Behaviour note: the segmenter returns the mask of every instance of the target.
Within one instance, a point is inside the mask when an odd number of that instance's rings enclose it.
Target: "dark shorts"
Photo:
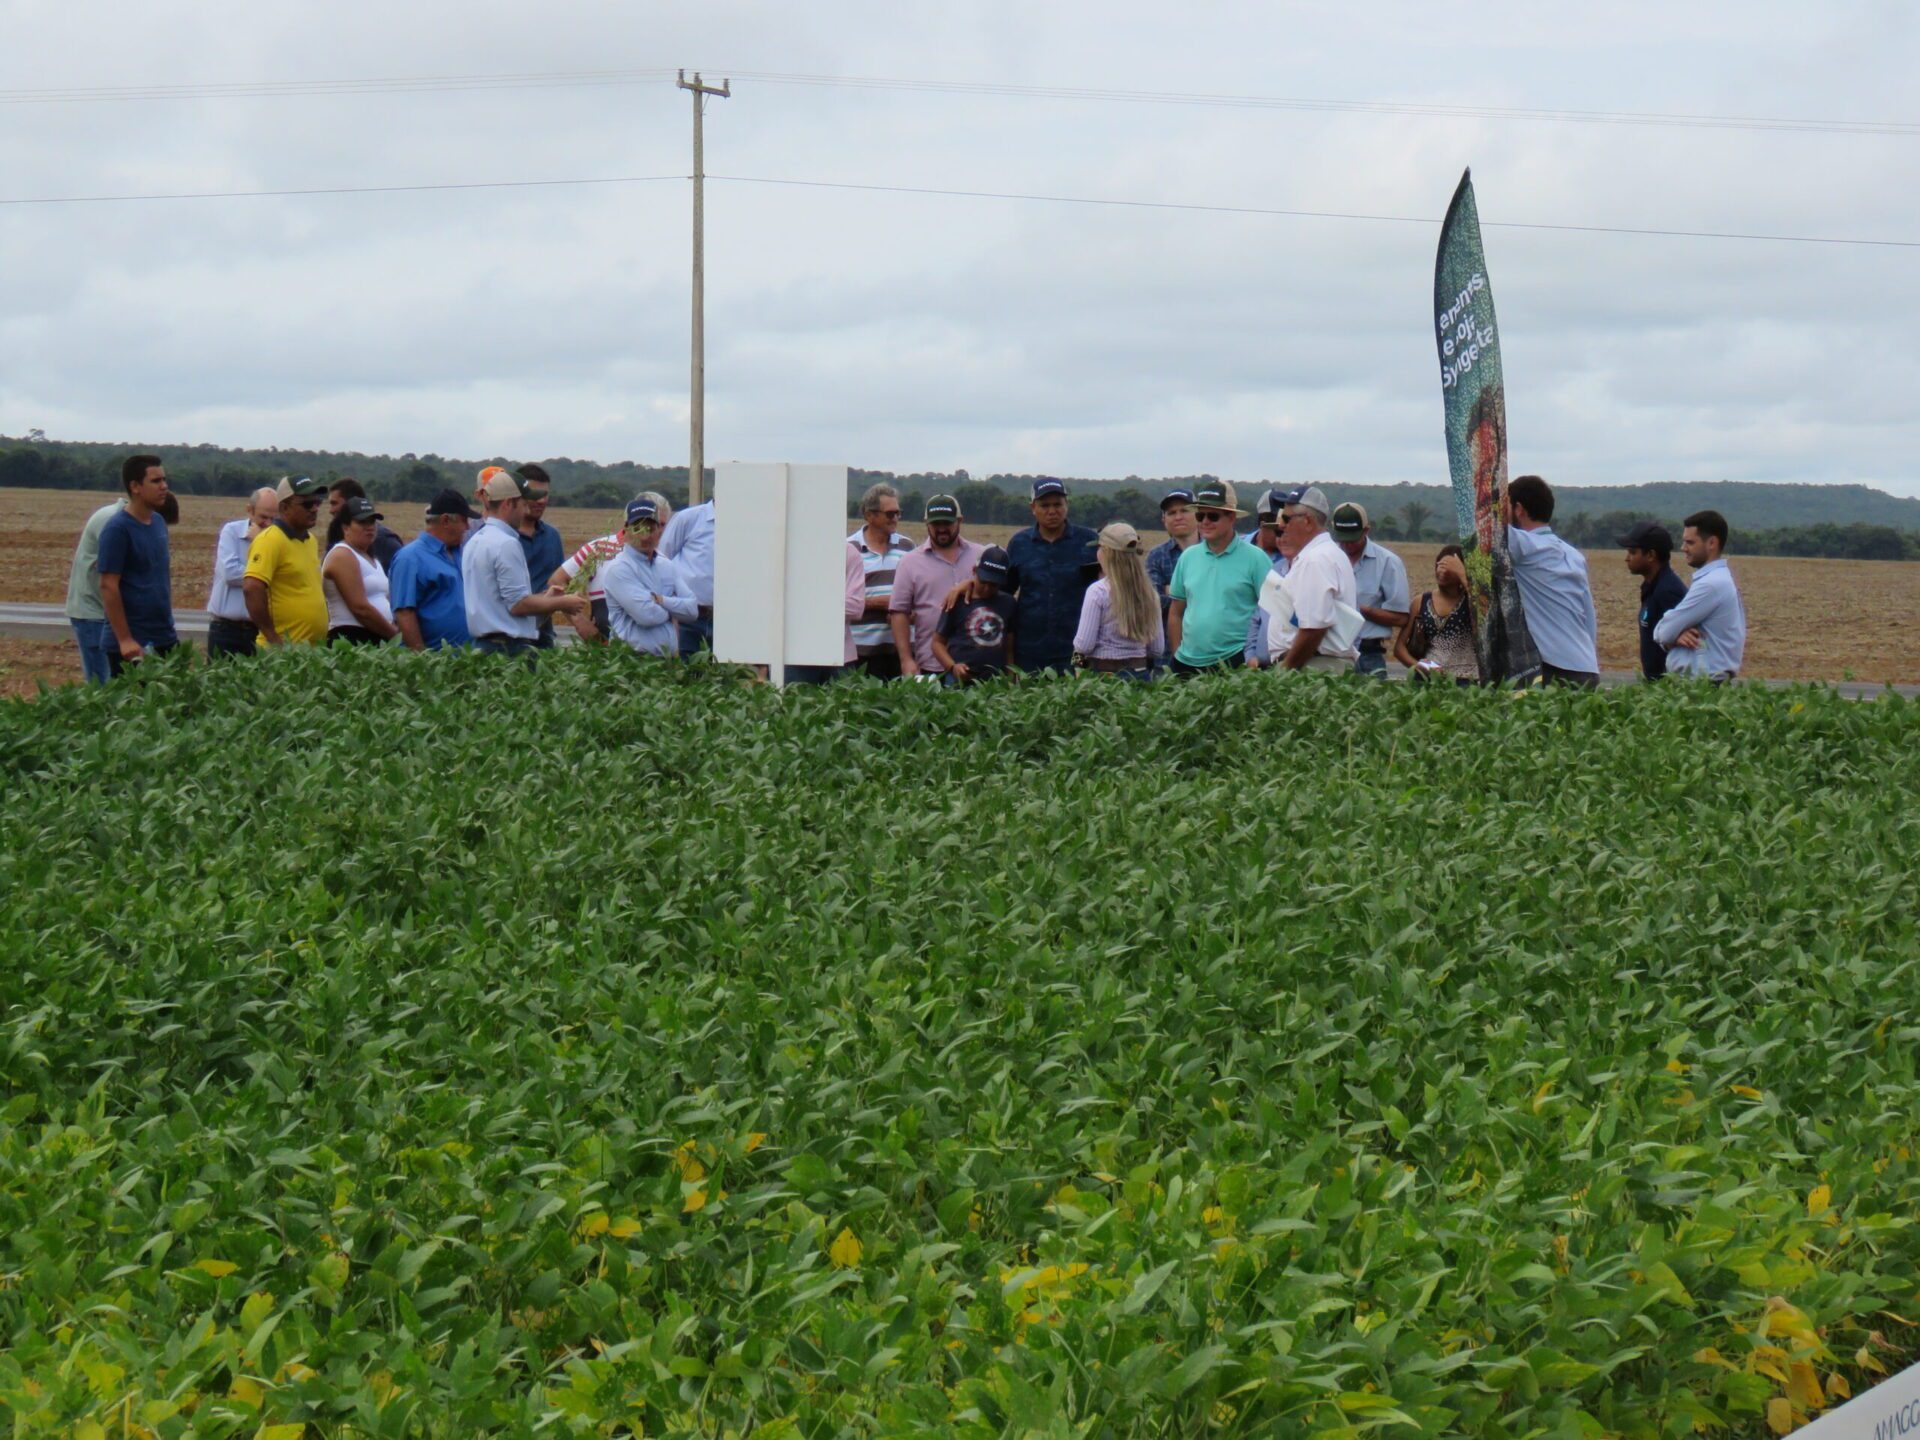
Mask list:
[[[856,668],[875,679],[891,680],[900,678],[901,672],[900,659],[897,651],[891,647],[878,647],[860,654]]]
[[[255,654],[258,631],[253,622],[215,617],[209,623],[207,645],[209,656],[251,656]]]
[[[1201,674],[1241,669],[1247,667],[1244,652],[1237,652],[1231,656],[1209,666],[1195,666],[1183,661],[1176,656],[1170,659],[1170,669],[1177,679],[1185,680]]]
[[[1595,672],[1579,672],[1566,670],[1543,661],[1541,671],[1540,684],[1557,685],[1590,690],[1599,688],[1599,675]]]

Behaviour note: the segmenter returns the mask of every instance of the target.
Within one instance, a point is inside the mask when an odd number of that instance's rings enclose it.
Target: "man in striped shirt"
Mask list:
[[[913,550],[912,541],[897,531],[902,512],[897,490],[891,485],[878,482],[867,489],[860,502],[864,525],[847,538],[861,558],[866,580],[866,600],[862,618],[851,626],[860,668],[876,679],[899,678],[902,669],[887,615],[899,558]]]

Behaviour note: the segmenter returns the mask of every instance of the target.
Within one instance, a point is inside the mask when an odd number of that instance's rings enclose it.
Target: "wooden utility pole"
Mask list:
[[[706,96],[730,97],[730,80],[724,80],[718,88],[705,85],[697,71],[690,80],[682,69],[677,78],[677,87],[690,91],[693,99],[692,303],[691,324],[690,443],[688,475],[690,504],[702,503],[704,484],[704,208],[703,113]]]

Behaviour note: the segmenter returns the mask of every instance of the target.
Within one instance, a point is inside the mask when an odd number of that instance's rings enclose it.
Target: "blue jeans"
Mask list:
[[[1353,674],[1384,679],[1387,675],[1387,660],[1383,651],[1362,651],[1354,663]]]
[[[477,637],[472,643],[475,650],[484,654],[515,655],[524,657],[530,668],[534,666],[537,652],[537,641],[531,638],[512,637],[498,640]]]
[[[108,622],[70,618],[81,660],[84,682],[104,685],[113,675],[118,652],[118,643]]]
[[[678,623],[678,635],[679,653],[683,658],[692,658],[698,655],[702,649],[711,650],[713,642],[712,620],[710,615],[706,617]]]

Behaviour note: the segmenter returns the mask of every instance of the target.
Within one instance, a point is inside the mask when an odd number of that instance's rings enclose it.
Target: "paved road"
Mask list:
[[[61,605],[0,602],[0,635],[44,640],[69,638],[72,632]],[[183,637],[204,638],[208,625],[208,614],[203,609],[175,610],[176,627]],[[1859,682],[1831,682],[1834,689],[1847,698],[1859,699],[1876,696],[1889,687]],[[1608,686],[1637,683],[1638,676],[1628,672],[1608,672],[1602,680]],[[1890,687],[1907,698],[1920,698],[1920,683]],[[557,636],[563,644],[574,639],[567,627],[561,627]],[[1767,681],[1769,685],[1783,686],[1793,682]]]

